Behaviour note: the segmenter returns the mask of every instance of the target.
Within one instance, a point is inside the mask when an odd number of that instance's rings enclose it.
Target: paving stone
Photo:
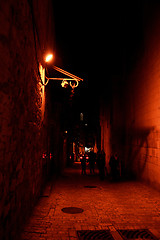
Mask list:
[[[22,240],[27,240],[38,237],[40,239],[59,239],[63,240],[70,239],[77,239],[77,230],[97,230],[110,229],[114,234],[115,239],[120,239],[116,229],[148,229],[159,238],[160,238],[160,192],[157,191],[137,181],[122,182],[116,183],[111,183],[106,180],[104,181],[100,181],[98,176],[81,176],[79,169],[66,169],[65,174],[70,177],[66,178],[61,177],[55,182],[48,198],[43,198],[38,205],[37,205],[29,222],[26,226],[22,235]],[[82,208],[85,212],[77,214],[67,214],[61,211],[66,207],[75,207]],[[85,185],[94,185],[98,187],[93,189],[84,188]]]

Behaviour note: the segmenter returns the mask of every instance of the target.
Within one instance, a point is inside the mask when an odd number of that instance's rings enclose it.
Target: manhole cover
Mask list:
[[[91,185],[86,185],[88,186],[84,186],[84,188],[97,188],[97,186]]]
[[[143,239],[158,240],[158,238],[153,235],[148,229],[136,229],[132,230],[127,229],[123,230],[117,230],[123,238],[124,240],[135,239]]]
[[[62,209],[61,210],[65,213],[71,214],[75,214],[82,213],[84,210],[82,208],[72,207],[67,207]]]
[[[98,240],[114,240],[114,239],[109,230],[79,230],[81,231],[77,231],[78,239],[81,240],[89,240],[93,239]]]

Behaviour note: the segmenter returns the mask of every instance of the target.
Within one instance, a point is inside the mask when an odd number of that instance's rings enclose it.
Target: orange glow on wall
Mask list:
[[[45,105],[45,86],[43,85],[41,85],[41,107],[42,117],[42,121],[44,119]],[[41,80],[44,85],[45,83],[45,67],[44,69],[40,63],[39,69],[41,77]]]

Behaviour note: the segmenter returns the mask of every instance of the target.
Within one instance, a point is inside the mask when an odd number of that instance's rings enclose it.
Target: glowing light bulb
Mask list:
[[[45,62],[48,62],[52,60],[53,58],[53,54],[48,54],[45,59]]]

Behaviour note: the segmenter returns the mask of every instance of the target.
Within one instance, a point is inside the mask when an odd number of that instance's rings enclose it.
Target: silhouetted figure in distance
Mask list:
[[[95,154],[93,150],[93,148],[89,154],[89,159],[90,173],[93,174],[94,174],[95,166]]]
[[[84,155],[81,159],[82,175],[86,175],[86,155]]]
[[[112,152],[109,163],[111,170],[111,177],[113,181],[117,180],[118,178],[118,166],[119,166],[117,154],[116,153],[114,157],[114,155]]]
[[[101,150],[99,150],[97,153],[97,163],[99,171],[99,174],[100,180],[104,180],[105,176],[105,154],[104,150],[99,151]]]

